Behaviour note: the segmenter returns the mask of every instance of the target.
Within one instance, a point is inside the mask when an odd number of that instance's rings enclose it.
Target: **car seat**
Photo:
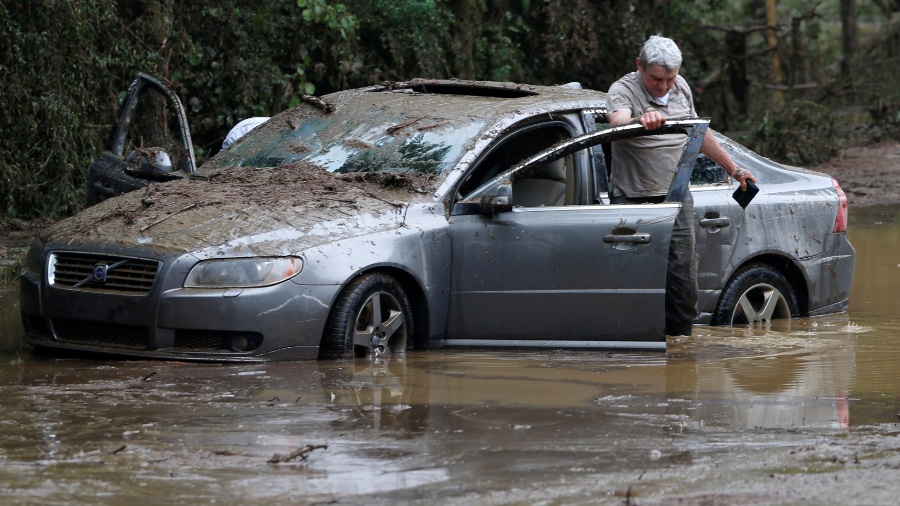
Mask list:
[[[521,176],[514,180],[512,189],[513,193],[513,205],[524,207],[559,206],[566,204],[566,167],[564,157],[535,169],[532,173]]]

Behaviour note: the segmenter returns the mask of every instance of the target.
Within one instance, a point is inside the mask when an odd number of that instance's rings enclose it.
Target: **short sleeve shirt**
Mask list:
[[[612,143],[612,157],[610,182],[612,194],[617,196],[622,195],[630,198],[662,196],[667,193],[687,140],[686,135],[670,134],[669,135],[651,136]],[[611,86],[607,96],[607,109],[609,113],[621,110],[630,110],[632,119],[650,111],[658,111],[668,119],[675,120],[697,118],[691,91],[684,77],[676,76],[674,88],[670,91],[668,102],[664,105],[647,92],[641,81],[639,73],[635,71],[624,76]]]

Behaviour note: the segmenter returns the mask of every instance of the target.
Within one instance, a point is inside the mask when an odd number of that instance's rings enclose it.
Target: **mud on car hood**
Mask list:
[[[307,162],[297,162],[270,168],[228,168],[167,183],[150,185],[144,189],[105,201],[47,230],[43,235],[46,241],[61,242],[77,241],[94,244],[124,246],[139,246],[185,252],[210,251],[210,255],[221,254],[255,255],[286,254],[341,239],[401,227],[406,207],[413,202],[432,202],[436,177],[401,173],[371,173],[333,174]]]

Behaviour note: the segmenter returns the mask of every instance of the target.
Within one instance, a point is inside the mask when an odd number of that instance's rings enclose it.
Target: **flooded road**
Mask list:
[[[900,283],[900,207],[851,209],[851,238],[858,256],[849,314],[781,322],[765,330],[697,327],[693,337],[670,342],[668,353],[607,353],[572,351],[428,351],[380,363],[324,362],[223,365],[62,358],[34,355],[21,341],[16,283],[0,284],[0,501],[4,504],[282,504],[286,503],[393,504],[696,504],[893,504],[900,493],[900,402],[900,313],[896,297]]]

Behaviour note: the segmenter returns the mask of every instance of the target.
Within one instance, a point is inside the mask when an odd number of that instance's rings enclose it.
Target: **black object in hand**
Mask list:
[[[734,200],[739,204],[741,208],[746,208],[759,191],[759,187],[754,183],[750,181],[746,181],[747,189],[743,190],[739,187],[734,191],[733,196]]]

